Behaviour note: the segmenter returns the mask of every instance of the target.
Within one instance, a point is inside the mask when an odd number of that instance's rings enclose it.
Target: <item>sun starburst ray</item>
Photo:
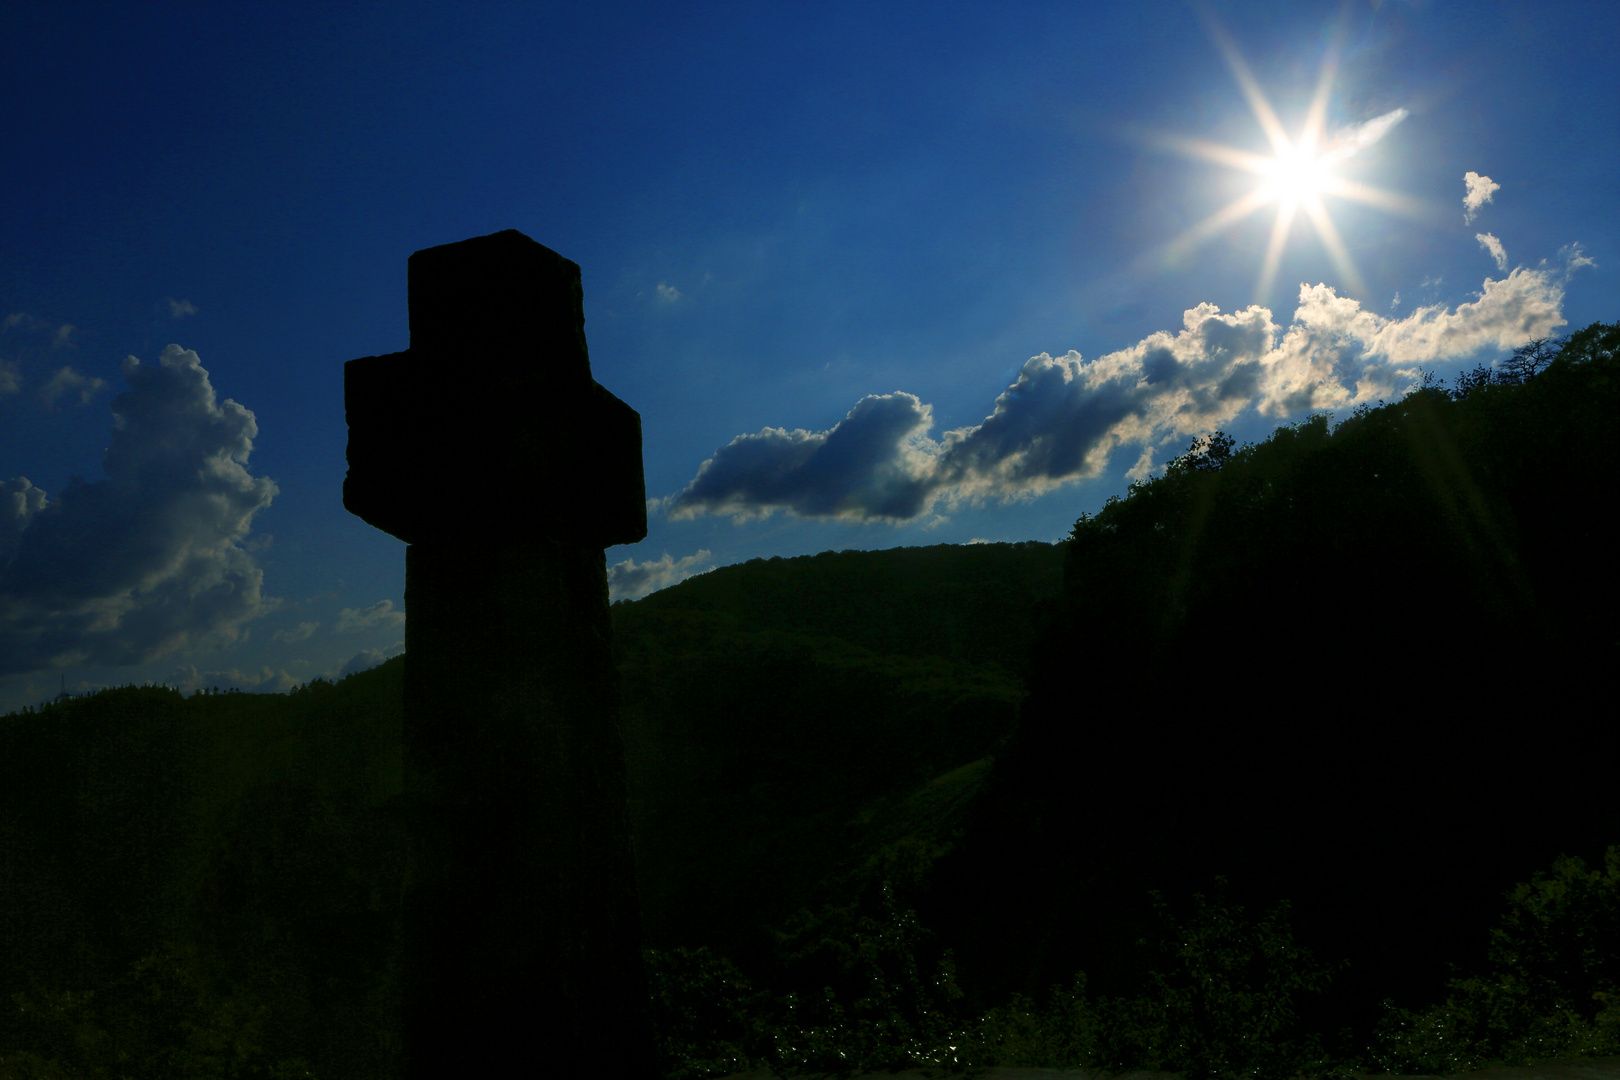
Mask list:
[[[1323,193],[1337,196],[1416,218],[1424,216],[1431,211],[1420,201],[1401,194],[1384,190],[1359,182],[1327,174],[1318,188]]]
[[[1227,205],[1191,227],[1165,247],[1165,259],[1174,261],[1203,240],[1217,232],[1251,214],[1272,200],[1266,189],[1259,189]]]
[[[1274,222],[1273,229],[1255,291],[1257,297],[1265,297],[1270,289],[1280,262],[1281,251],[1291,227],[1298,206],[1297,202],[1287,202],[1282,205]]]
[[[1234,76],[1249,102],[1251,108],[1276,152],[1280,154],[1290,150],[1291,144],[1281,123],[1233,42],[1221,27],[1210,17],[1206,15],[1204,21],[1209,32],[1216,42]]]
[[[1342,40],[1342,32],[1325,56],[1298,146],[1300,153],[1314,155],[1326,121],[1326,111],[1337,74],[1339,45]]]
[[[1202,140],[1187,139],[1174,136],[1156,136],[1154,142],[1184,154],[1260,174],[1266,173],[1273,163],[1274,159],[1250,152]]]
[[[1302,201],[1304,208],[1336,267],[1353,291],[1365,294],[1365,286],[1351,257],[1326,211],[1317,197],[1313,196]]]
[[[1238,84],[1273,151],[1270,157],[1207,141],[1172,135],[1151,135],[1150,140],[1177,152],[1262,176],[1261,185],[1189,228],[1161,249],[1166,262],[1177,261],[1186,251],[1271,202],[1278,206],[1256,283],[1256,302],[1265,302],[1281,264],[1282,254],[1299,211],[1303,210],[1347,289],[1365,295],[1365,284],[1322,200],[1323,195],[1344,198],[1416,218],[1427,217],[1433,210],[1418,200],[1338,176],[1334,170],[1342,162],[1375,143],[1410,114],[1401,107],[1333,132],[1327,139],[1327,118],[1346,30],[1341,23],[1325,53],[1301,130],[1291,139],[1234,42],[1211,13],[1199,6],[1200,17]]]

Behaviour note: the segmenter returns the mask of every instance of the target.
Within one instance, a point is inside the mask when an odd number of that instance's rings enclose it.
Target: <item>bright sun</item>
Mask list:
[[[1210,20],[1207,27],[1227,60],[1273,150],[1270,157],[1204,141],[1170,137],[1161,141],[1178,151],[1258,174],[1262,184],[1194,226],[1170,244],[1166,255],[1172,258],[1263,207],[1276,203],[1277,214],[1255,289],[1256,300],[1264,302],[1275,276],[1283,248],[1299,210],[1305,212],[1344,282],[1355,293],[1366,293],[1360,276],[1322,201],[1323,194],[1342,197],[1416,216],[1420,209],[1414,200],[1337,176],[1335,166],[1376,141],[1408,115],[1403,107],[1335,133],[1332,145],[1318,149],[1324,132],[1327,106],[1337,68],[1336,49],[1327,56],[1302,131],[1291,140],[1231,40]]]
[[[1290,150],[1269,162],[1267,170],[1270,180],[1269,189],[1279,201],[1296,203],[1302,200],[1316,195],[1334,179],[1328,171],[1325,163],[1309,153],[1296,150]]]

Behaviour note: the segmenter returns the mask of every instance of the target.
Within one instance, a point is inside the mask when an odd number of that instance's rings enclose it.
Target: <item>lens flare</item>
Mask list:
[[[1270,157],[1227,146],[1183,138],[1159,136],[1154,140],[1182,153],[1258,174],[1262,184],[1188,229],[1168,245],[1164,255],[1171,260],[1265,206],[1277,204],[1277,213],[1255,289],[1257,303],[1265,300],[1296,217],[1302,211],[1321,240],[1342,279],[1353,293],[1366,293],[1364,283],[1321,198],[1326,195],[1345,198],[1416,217],[1422,212],[1416,200],[1336,176],[1333,167],[1380,139],[1409,114],[1402,107],[1336,133],[1331,145],[1321,149],[1328,103],[1337,71],[1337,46],[1326,57],[1303,127],[1298,136],[1291,139],[1227,33],[1206,13],[1206,27],[1228,63],[1273,151]]]

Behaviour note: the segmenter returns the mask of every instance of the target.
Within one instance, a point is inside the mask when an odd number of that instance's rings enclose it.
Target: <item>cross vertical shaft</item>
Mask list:
[[[349,434],[345,507],[406,543],[405,800],[412,855],[406,896],[403,988],[406,1077],[585,1075],[588,1068],[650,1078],[657,1074],[626,813],[625,774],[603,548],[646,536],[639,416],[592,380],[586,351],[579,267],[518,232],[510,231],[417,252],[410,259],[411,349],[352,361],[344,367]]]

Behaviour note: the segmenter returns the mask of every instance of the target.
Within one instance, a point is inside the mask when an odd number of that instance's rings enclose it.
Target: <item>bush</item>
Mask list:
[[[1386,1016],[1376,1030],[1371,1060],[1383,1071],[1405,1073],[1453,1072],[1493,1064],[1522,1065],[1549,1058],[1620,1054],[1620,849],[1617,845],[1606,852],[1606,870],[1589,870],[1579,857],[1558,857],[1550,875],[1538,870],[1530,883],[1515,885],[1500,925],[1492,930],[1486,975],[1449,980],[1446,1001],[1416,1014],[1385,1001]]]
[[[892,882],[885,879],[875,887],[879,914],[856,914],[857,906],[825,906],[814,915],[802,910],[778,936],[788,968],[797,970],[804,985],[820,984],[819,993],[790,992],[778,999],[770,1064],[781,1075],[831,1071],[843,1076],[880,1069],[894,1071],[914,1065],[946,1065],[959,1038],[953,1030],[952,1003],[962,998],[950,949],[931,964],[917,955],[932,933],[919,924],[915,911],[898,907]]]
[[[1154,909],[1166,929],[1156,947],[1141,939],[1137,945],[1148,953],[1148,991],[1133,999],[1103,1001],[1095,1063],[1113,1071],[1144,1069],[1181,1072],[1186,1080],[1205,1080],[1210,1077],[1248,1077],[1257,1080],[1280,1080],[1329,1070],[1318,1036],[1298,1037],[1294,998],[1299,992],[1320,993],[1331,980],[1333,971],[1312,966],[1310,951],[1293,945],[1285,900],[1253,925],[1242,918],[1244,908],[1224,903],[1225,877],[1216,877],[1214,898],[1194,893],[1195,912],[1186,924],[1178,925],[1158,892],[1151,893]]]
[[[698,1080],[750,1070],[765,1063],[772,1043],[766,1019],[772,1012],[769,992],[757,991],[730,960],[705,947],[644,951],[653,999],[653,1013],[664,1059],[669,1067],[667,1080]]]
[[[314,1080],[307,1062],[299,1058],[280,1059],[265,1047],[266,1008],[233,996],[218,999],[208,992],[191,950],[169,945],[135,962],[126,976],[104,991],[19,991],[12,995],[13,1003],[27,1021],[28,1044],[0,1054],[0,1080]]]
[[[1115,1072],[1148,1069],[1182,1072],[1186,1080],[1227,1077],[1275,1080],[1334,1072],[1316,1038],[1295,1039],[1294,994],[1322,990],[1332,973],[1312,968],[1308,951],[1293,946],[1286,902],[1252,926],[1242,919],[1243,909],[1195,893],[1196,912],[1179,926],[1158,893],[1149,894],[1166,931],[1154,948],[1140,941],[1150,967],[1148,992],[1135,998],[1088,1001],[1083,971],[1067,989],[1056,986],[1043,1009],[1023,995],[968,1024],[950,1008],[962,996],[949,949],[932,965],[917,954],[930,933],[917,923],[915,912],[901,909],[887,880],[880,887],[882,910],[876,917],[830,906],[813,916],[804,911],[782,937],[786,959],[821,975],[819,992],[792,991],[778,996],[757,992],[730,963],[699,949],[650,955],[667,1051],[678,1066],[671,1080],[695,1080],[768,1064],[783,1077],[812,1072],[841,1074],[922,1066],[957,1072],[982,1066],[1099,1067]]]
[[[952,1051],[951,1065],[1006,1066],[1033,1068],[1063,1068],[1098,1060],[1098,1048],[1103,1040],[1101,1016],[1086,998],[1086,974],[1079,972],[1071,988],[1054,987],[1045,1008],[1037,1010],[1036,1003],[1024,994],[1015,994],[1008,1005],[991,1009],[972,1030],[965,1032]]]

